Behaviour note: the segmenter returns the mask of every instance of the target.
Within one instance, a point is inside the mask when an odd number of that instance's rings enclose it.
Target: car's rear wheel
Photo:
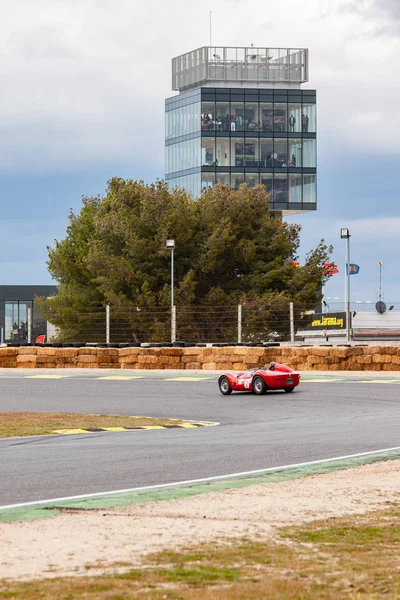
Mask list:
[[[227,395],[231,394],[232,390],[229,381],[227,377],[224,376],[219,379],[219,387],[220,391],[223,395]]]
[[[253,392],[258,395],[262,395],[266,393],[267,389],[265,382],[262,377],[258,376],[257,376],[253,378],[252,386],[253,388]]]
[[[290,393],[294,391],[294,388],[292,387],[288,387],[284,388],[284,390],[286,393]]]

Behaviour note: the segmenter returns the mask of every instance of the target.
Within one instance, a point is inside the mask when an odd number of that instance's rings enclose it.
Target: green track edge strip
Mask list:
[[[391,451],[383,452],[324,462],[298,467],[281,468],[252,476],[245,475],[234,479],[214,481],[208,483],[185,485],[167,488],[146,490],[81,499],[58,502],[53,502],[43,505],[13,508],[0,510],[0,522],[5,522],[42,519],[54,516],[66,509],[79,510],[93,510],[106,509],[151,502],[183,498],[223,490],[244,488],[259,484],[277,483],[294,480],[311,475],[335,472],[377,462],[400,459],[400,450],[396,449]]]

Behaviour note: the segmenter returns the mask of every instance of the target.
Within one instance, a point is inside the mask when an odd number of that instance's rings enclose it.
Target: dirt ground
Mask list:
[[[309,522],[320,518],[358,514],[385,507],[391,503],[400,501],[400,460],[372,464],[335,473],[315,475],[294,481],[256,485],[242,489],[234,489],[175,500],[162,501],[111,509],[67,512],[44,520],[0,523],[0,578],[18,579],[22,580],[63,575],[82,575],[93,564],[102,572],[112,563],[121,562],[138,565],[145,560],[146,554],[165,549],[173,549],[204,541],[249,537],[259,541],[274,536],[274,530],[278,527]]]

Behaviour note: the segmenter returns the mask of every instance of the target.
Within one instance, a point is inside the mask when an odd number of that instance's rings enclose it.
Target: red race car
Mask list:
[[[272,361],[268,367],[263,367],[255,368],[234,375],[230,373],[226,373],[220,376],[218,382],[220,391],[224,395],[231,394],[232,391],[251,391],[256,394],[260,395],[264,394],[269,390],[283,390],[288,393],[293,391],[300,381],[300,374],[289,367]]]

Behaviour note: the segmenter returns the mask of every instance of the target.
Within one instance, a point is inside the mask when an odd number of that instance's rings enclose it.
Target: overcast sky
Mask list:
[[[46,267],[46,245],[64,236],[69,207],[79,211],[81,196],[103,193],[108,179],[115,175],[152,181],[164,175],[164,98],[172,95],[170,79],[172,57],[209,43],[209,13],[212,9],[212,45],[245,45],[310,48],[310,82],[302,86],[318,89],[318,212],[291,218],[303,225],[301,257],[323,237],[335,246],[333,257],[342,272],[328,283],[326,294],[343,300],[344,243],[338,238],[341,225],[351,227],[352,261],[360,265],[360,274],[352,277],[353,300],[375,300],[379,278],[378,260],[384,261],[383,284],[386,301],[400,301],[400,282],[397,249],[400,232],[400,113],[397,107],[400,95],[400,0],[286,0],[283,6],[282,0],[215,0],[211,3],[170,0],[35,0],[1,0],[0,44],[1,48],[0,155],[2,268],[0,282],[7,284],[41,284],[51,282]]]

